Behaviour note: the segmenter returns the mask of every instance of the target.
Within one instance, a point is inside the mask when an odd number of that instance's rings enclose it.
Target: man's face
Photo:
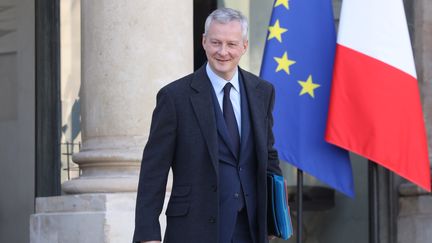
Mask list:
[[[219,23],[213,20],[209,27],[207,35],[203,35],[202,43],[210,66],[215,73],[226,80],[230,80],[234,74],[241,57],[245,52],[248,45],[248,41],[243,39],[241,25],[239,21],[232,21],[225,24]]]

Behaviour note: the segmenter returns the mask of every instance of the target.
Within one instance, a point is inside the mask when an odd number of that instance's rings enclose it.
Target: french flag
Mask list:
[[[344,0],[341,13],[334,68],[331,94],[326,133],[326,140],[331,143],[363,156],[398,174],[428,191],[431,186],[427,140],[417,79],[403,4],[402,0]]]

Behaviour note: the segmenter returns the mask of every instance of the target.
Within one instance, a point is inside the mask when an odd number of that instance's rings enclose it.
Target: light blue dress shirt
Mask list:
[[[231,82],[232,86],[230,93],[230,97],[233,108],[235,115],[238,128],[241,137],[241,111],[240,86],[238,76],[238,68],[231,80],[226,80],[218,76],[211,68],[207,62],[206,71],[209,78],[213,87],[220,107],[223,113],[223,98],[224,94],[223,89],[227,82]]]

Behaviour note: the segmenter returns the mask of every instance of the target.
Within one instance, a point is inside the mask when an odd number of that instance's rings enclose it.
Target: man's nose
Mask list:
[[[223,55],[221,56],[228,54],[227,46],[223,44],[222,44],[219,49],[218,53],[220,54],[218,55]]]

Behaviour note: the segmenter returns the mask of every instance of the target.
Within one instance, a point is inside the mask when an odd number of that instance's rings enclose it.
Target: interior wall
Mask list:
[[[35,68],[34,15],[34,0],[0,0],[0,167],[0,242],[11,242],[24,243],[29,242],[29,216],[34,212],[35,162],[35,85]]]

